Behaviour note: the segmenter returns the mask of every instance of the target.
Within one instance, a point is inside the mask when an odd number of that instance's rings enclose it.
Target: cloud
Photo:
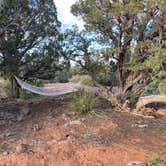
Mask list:
[[[70,11],[72,9],[70,9],[72,5],[73,4],[78,0],[54,0],[54,2],[57,8],[58,14],[58,18],[62,23],[62,27],[63,29],[70,28],[71,26],[76,24],[79,28],[80,30],[84,29],[84,23],[82,19],[74,16]]]

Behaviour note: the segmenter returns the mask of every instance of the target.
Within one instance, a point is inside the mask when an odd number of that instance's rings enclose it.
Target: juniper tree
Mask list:
[[[103,56],[100,52],[98,47],[101,47],[98,42],[100,42],[100,33],[98,36],[97,34],[93,32],[89,32],[85,30],[79,31],[78,27],[74,26],[70,29],[67,29],[63,35],[63,40],[62,45],[64,50],[63,54],[64,53],[63,57],[72,61],[74,61],[77,66],[78,72],[80,74],[89,74],[96,81],[103,84],[104,85],[111,85],[114,83],[115,77],[116,66],[114,61],[112,59],[110,62],[103,60]],[[103,48],[107,46],[103,44]]]
[[[61,49],[59,42],[58,42],[61,38],[59,31],[61,25],[57,18],[57,13],[56,8],[52,0],[42,1],[44,0],[5,0],[1,9],[0,14],[0,69],[1,75],[11,79],[12,85],[12,97],[18,97],[18,87],[13,76],[16,75],[26,79],[30,77],[45,78],[49,78],[53,77],[56,70],[62,67],[59,62],[59,58],[60,58],[58,53]]]
[[[123,103],[128,98],[128,94],[134,93],[139,95],[142,91],[151,81],[153,73],[154,73],[150,65],[148,67],[148,63],[154,63],[150,60],[155,56],[153,49],[159,46],[162,50],[165,49],[166,31],[166,0],[146,0],[142,1],[138,0],[81,0],[72,5],[72,13],[77,16],[81,16],[85,22],[85,26],[87,31],[92,31],[98,34],[102,34],[105,40],[109,46],[109,48],[102,50],[102,54],[106,56],[106,61],[114,59],[116,62],[117,67],[118,79],[117,85],[119,86],[120,91],[117,95],[120,102]],[[164,60],[165,53],[160,51],[160,67]],[[142,68],[136,68],[136,66],[141,64],[147,63]]]

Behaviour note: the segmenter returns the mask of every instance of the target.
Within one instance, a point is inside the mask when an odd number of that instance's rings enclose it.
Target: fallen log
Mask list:
[[[166,95],[150,95],[152,96],[148,96],[140,97],[136,105],[136,109],[138,110],[143,107],[147,105],[147,104],[156,103],[165,103],[166,105]]]

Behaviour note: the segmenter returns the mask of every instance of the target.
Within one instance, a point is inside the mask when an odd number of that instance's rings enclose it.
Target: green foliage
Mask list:
[[[92,96],[88,93],[81,89],[79,90],[73,94],[73,98],[71,102],[70,101],[70,106],[71,110],[77,113],[86,114],[92,111],[94,103],[94,100]]]
[[[164,48],[162,43],[164,43],[164,29],[160,28],[165,26],[165,22],[166,18],[165,16],[166,0],[156,0],[136,1],[132,0],[122,1],[115,1],[105,0],[101,1],[89,0],[80,0],[75,3],[72,7],[72,13],[77,16],[81,16],[85,22],[86,30],[95,32],[96,36],[100,36],[98,40],[95,40],[103,47],[100,47],[102,51],[98,54],[97,51],[90,54],[91,60],[95,60],[95,64],[94,66],[98,66],[99,70],[94,69],[93,68],[90,62],[91,69],[90,69],[93,76],[98,82],[100,81],[107,86],[112,84],[112,81],[109,76],[110,74],[117,83],[113,85],[119,86],[122,93],[121,92],[123,98],[127,93],[126,91],[131,91],[134,93],[140,94],[144,87],[150,84],[157,87],[163,80],[163,78],[161,79],[159,74],[162,70],[163,56],[164,56],[163,52]],[[115,66],[113,71],[109,71],[111,67],[109,66]],[[128,87],[128,83],[132,85],[126,90],[125,87]],[[112,59],[116,64],[109,63]],[[157,11],[161,14],[156,14],[155,11]],[[134,91],[135,88],[138,91]],[[98,56],[94,56],[97,54]]]
[[[138,48],[145,49],[145,47],[149,50],[147,55],[143,58],[145,59],[144,62],[141,62],[141,59],[136,59],[138,58],[134,57],[131,59],[131,64],[129,68],[130,70],[135,71],[140,71],[146,69],[148,69],[150,74],[150,78],[151,80],[148,86],[148,89],[145,90],[150,94],[157,89],[158,89],[161,94],[166,94],[166,89],[165,91],[166,86],[166,82],[165,77],[166,79],[166,73],[163,68],[163,63],[165,62],[164,55],[164,48],[157,44],[152,48],[152,46],[149,45],[149,41],[144,43],[146,44],[144,46],[142,42],[137,45],[137,50]]]
[[[53,82],[56,82],[54,81],[64,83],[69,81],[69,80],[71,76],[70,70],[69,72],[67,69],[62,70],[64,71],[59,71],[55,72],[55,79],[54,77]]]
[[[146,61],[145,60],[145,64],[148,68],[153,69],[151,70],[155,73],[159,73],[160,69],[161,71],[161,67],[163,60],[164,56],[163,58],[163,50],[161,46],[157,46],[153,48],[152,47],[152,52],[151,57],[150,55]]]
[[[166,96],[166,80],[165,82],[159,83],[159,84],[158,88],[161,94],[165,94]]]
[[[150,166],[157,166],[157,164],[161,163],[165,160],[163,160],[159,157],[161,156],[155,155],[150,159]]]
[[[146,66],[152,70],[150,87],[152,84],[152,86],[157,87],[160,93],[162,94],[166,94],[166,82],[165,77],[166,79],[166,73],[163,69],[162,64],[165,60],[164,59],[164,54],[163,49],[159,46],[158,46],[153,49],[152,48],[153,52],[152,56],[149,57],[146,62]]]
[[[43,1],[39,0],[5,0],[5,4],[3,8],[0,12],[0,70],[0,74],[9,78],[13,77],[13,75],[19,76],[25,79],[33,78],[46,79],[50,79],[55,77],[55,71],[60,70],[66,67],[66,64],[60,62],[60,58],[62,50],[61,45],[60,47],[61,35],[59,31],[61,24],[57,18],[57,13],[55,5],[52,0]]]
[[[81,82],[81,84],[89,86],[94,86],[94,83],[92,79],[89,75],[77,75],[73,76],[70,80],[72,82],[76,82],[74,83]]]

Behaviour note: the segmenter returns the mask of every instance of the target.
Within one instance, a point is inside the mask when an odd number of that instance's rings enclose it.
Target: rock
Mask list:
[[[143,161],[133,161],[127,164],[129,165],[126,166],[148,166],[148,163],[147,163]]]
[[[147,116],[144,116],[145,118],[150,119],[154,119],[155,117],[151,115]]]
[[[4,152],[3,153],[4,157],[5,156],[9,154],[9,153],[10,152],[6,151]]]
[[[64,120],[68,120],[68,118],[66,114],[62,114],[62,116],[61,116]]]
[[[143,122],[144,121],[140,120],[136,123],[140,124],[143,123]]]
[[[29,145],[25,144],[19,144],[16,148],[16,152],[21,153],[23,153],[27,151],[29,147]]]
[[[146,124],[132,124],[131,127],[146,128],[149,126]]]
[[[63,125],[66,127],[74,125],[81,125],[83,123],[81,121],[77,120],[73,121],[72,121]]]
[[[22,114],[21,114],[17,117],[17,121],[20,122],[24,119],[24,115]]]
[[[39,140],[31,140],[29,144],[31,146],[43,144],[47,144],[47,142],[43,140],[37,139]]]
[[[4,135],[7,137],[11,136],[12,134],[12,132],[8,132]]]
[[[137,127],[137,124],[132,124],[131,127]]]
[[[33,130],[36,132],[40,130],[41,130],[42,127],[38,124],[36,124],[33,126]]]
[[[141,124],[137,126],[140,128],[147,128],[149,126],[146,124]]]
[[[72,130],[67,134],[65,135],[66,139],[70,141],[73,141],[77,139],[77,137],[78,139],[80,135],[76,132],[73,130]]]

